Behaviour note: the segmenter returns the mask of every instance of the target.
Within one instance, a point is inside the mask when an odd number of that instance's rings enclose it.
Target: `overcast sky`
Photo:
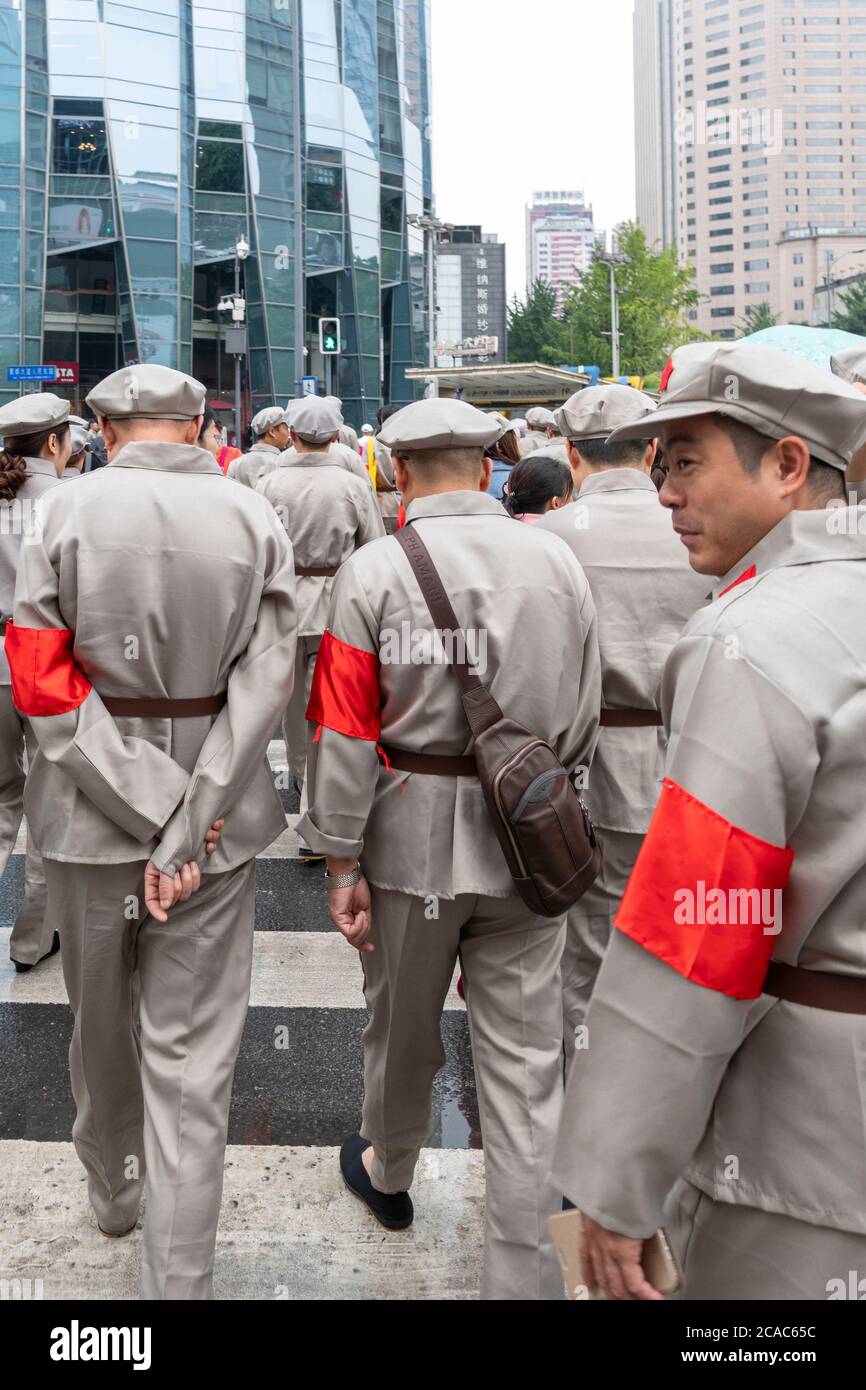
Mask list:
[[[582,189],[594,209],[595,227],[609,231],[619,221],[634,214],[634,169],[632,23],[633,0],[432,0],[433,148],[436,214],[446,222],[479,224],[507,242],[508,294],[525,292],[524,208],[535,189]]]

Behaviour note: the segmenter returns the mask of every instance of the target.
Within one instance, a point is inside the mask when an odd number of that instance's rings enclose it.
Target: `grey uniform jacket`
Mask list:
[[[669,733],[665,789],[626,891],[586,1019],[591,1045],[576,1054],[554,1174],[569,1197],[610,1230],[645,1237],[660,1224],[664,1199],[681,1172],[711,1197],[849,1231],[866,1233],[866,1017],[810,1008],[760,995],[766,959],[843,975],[866,976],[866,623],[866,511],[844,508],[794,513],[772,530],[717,586],[717,600],[693,617],[666,664],[661,706]],[[754,885],[771,891],[759,914],[736,905],[731,894]],[[721,886],[722,908],[700,910],[700,897]],[[668,889],[681,894],[690,887],[671,915]]]
[[[689,618],[705,601],[710,581],[692,571],[686,550],[672,528],[670,513],[659,503],[657,490],[648,475],[636,469],[614,468],[587,477],[575,502],[546,514],[535,526],[561,536],[583,567],[595,601],[602,668],[602,703],[605,708],[657,710],[658,689],[665,661]],[[661,727],[603,727],[600,732],[586,798],[594,819],[601,829],[645,833],[658,798],[663,773],[665,738]]]
[[[340,857],[360,857],[369,880],[380,887],[448,899],[466,893],[505,897],[515,890],[489,819],[478,780],[389,771],[377,756],[377,744],[437,754],[465,754],[472,742],[455,679],[432,636],[433,623],[402,548],[392,536],[357,551],[343,566],[334,585],[328,625],[320,650],[308,715],[309,811],[298,827],[309,847]],[[506,714],[552,743],[567,768],[589,764],[595,739],[600,699],[600,674],[593,601],[583,572],[565,545],[509,518],[497,500],[479,492],[460,491],[417,499],[406,509],[439,570],[459,620],[468,630],[468,652]]]
[[[63,483],[76,480],[79,475],[73,470],[59,479],[52,461],[40,458],[27,458],[27,472],[24,481],[11,502],[0,503],[0,566],[0,620],[4,624],[12,617],[16,578],[21,547],[39,534],[43,495]],[[10,685],[9,667],[4,647],[0,646],[0,685]]]
[[[520,448],[521,456],[525,456],[542,449],[547,449],[554,441],[544,432],[529,429],[520,442]]]
[[[254,487],[259,478],[276,467],[282,452],[274,446],[263,442],[256,442],[250,451],[230,461],[225,475],[249,487]]]
[[[297,635],[294,568],[290,544],[271,507],[255,493],[225,479],[211,454],[192,445],[130,443],[97,475],[44,499],[42,534],[21,548],[13,618],[27,661],[11,663],[16,702],[30,718],[40,747],[28,780],[24,806],[44,857],[75,862],[116,863],[152,857],[165,872],[202,855],[203,834],[217,816],[227,817],[220,844],[204,868],[213,874],[241,864],[266,847],[285,827],[285,817],[267,764],[266,745],[291,692]],[[129,698],[198,698],[228,692],[220,713],[179,719],[108,714],[100,695]],[[66,641],[70,651],[48,689],[39,689],[40,650],[59,651]],[[68,688],[68,699],[55,696],[61,678]]]
[[[295,564],[300,567],[319,568],[337,568],[359,547],[384,535],[383,525],[370,484],[348,473],[339,457],[327,452],[297,455],[284,461],[258,483],[257,489],[272,504],[292,543]],[[299,575],[297,579],[298,636],[322,635],[327,624],[328,608],[334,577]]]

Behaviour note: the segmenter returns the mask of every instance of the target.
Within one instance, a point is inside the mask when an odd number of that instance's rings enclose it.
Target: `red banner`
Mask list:
[[[69,385],[78,384],[79,380],[79,362],[47,362],[46,365],[57,367],[58,375],[56,379],[56,384],[63,385]]]

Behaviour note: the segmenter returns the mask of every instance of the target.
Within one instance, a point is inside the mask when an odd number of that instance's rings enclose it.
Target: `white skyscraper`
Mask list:
[[[592,206],[585,203],[583,192],[574,190],[534,192],[532,205],[526,208],[527,292],[537,279],[550,283],[557,292],[557,307],[561,309],[569,288],[577,283],[590,264],[594,247],[600,241],[604,244],[604,233],[594,230]]]

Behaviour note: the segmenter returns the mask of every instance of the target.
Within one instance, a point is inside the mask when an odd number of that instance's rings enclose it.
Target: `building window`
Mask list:
[[[718,307],[711,309],[711,317],[715,318],[726,317],[733,317],[735,313],[734,307]]]
[[[110,171],[108,147],[104,118],[101,114],[83,115],[55,115],[53,123],[53,171],[59,174],[108,175]],[[80,107],[85,111],[101,112],[101,102],[73,102],[62,103],[64,109]]]
[[[804,310],[805,306],[803,299],[799,299],[794,301],[794,309],[798,311]]]
[[[793,282],[794,287],[804,287],[804,277],[798,276],[799,277],[794,277]]]
[[[749,294],[768,293],[770,289],[770,282],[757,282],[752,284],[747,283],[744,290]]]
[[[760,260],[752,260],[744,262],[744,270],[749,271],[769,269],[769,259],[762,259]]]
[[[204,192],[244,193],[245,187],[243,144],[239,143],[199,139],[196,145],[196,190]]]

